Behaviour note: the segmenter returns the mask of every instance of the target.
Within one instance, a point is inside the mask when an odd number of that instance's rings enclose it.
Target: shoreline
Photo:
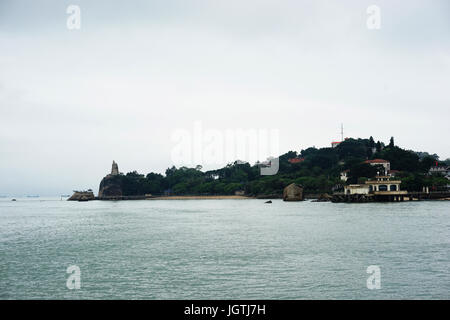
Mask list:
[[[163,196],[147,198],[146,200],[204,200],[209,199],[214,200],[235,199],[239,199],[243,200],[248,199],[257,199],[253,197],[252,197],[233,195],[223,195],[221,196]]]

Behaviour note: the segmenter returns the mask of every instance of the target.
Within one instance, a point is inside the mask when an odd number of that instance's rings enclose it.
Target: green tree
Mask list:
[[[390,142],[388,146],[391,148],[395,147],[394,146],[394,137],[391,137],[390,140]]]

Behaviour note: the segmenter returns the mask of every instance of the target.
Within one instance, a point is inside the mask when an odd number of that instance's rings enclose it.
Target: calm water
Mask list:
[[[287,203],[277,200],[265,205],[262,200],[194,200],[103,202],[73,202],[37,199],[20,199],[16,202],[0,198],[0,299],[7,299],[219,299],[336,299],[399,299],[403,298],[424,299],[450,299],[450,202],[413,202],[378,204],[342,204],[303,202]],[[66,288],[67,268],[75,264],[81,268],[81,290],[70,290]],[[368,290],[366,267],[377,264],[381,269],[381,290]]]

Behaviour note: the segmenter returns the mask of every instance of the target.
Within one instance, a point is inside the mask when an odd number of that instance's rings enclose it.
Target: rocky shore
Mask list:
[[[86,201],[95,200],[96,198],[93,192],[91,191],[75,191],[73,195],[67,200],[70,201]]]

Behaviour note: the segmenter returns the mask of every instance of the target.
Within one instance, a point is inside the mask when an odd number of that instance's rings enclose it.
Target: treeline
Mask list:
[[[340,173],[345,170],[349,170],[346,184],[362,182],[366,179],[372,178],[379,172],[383,172],[381,167],[372,166],[363,162],[368,159],[384,159],[390,161],[392,170],[401,171],[395,176],[402,180],[401,189],[411,191],[421,191],[423,186],[434,188],[440,188],[447,185],[448,181],[445,177],[427,175],[429,168],[437,163],[443,164],[436,154],[431,155],[425,152],[416,152],[395,146],[393,137],[388,145],[371,138],[367,139],[348,139],[334,148],[308,148],[299,152],[289,151],[279,157],[279,170],[277,174],[272,176],[261,176],[258,164],[252,165],[248,163],[234,162],[220,169],[203,172],[201,165],[194,168],[182,167],[178,168],[174,166],[166,170],[164,175],[152,172],[146,175],[139,174],[135,171],[117,177],[122,187],[123,195],[140,195],[147,194],[160,195],[164,194],[181,195],[231,195],[239,191],[251,196],[266,195],[281,195],[284,187],[293,182],[303,185],[305,193],[329,193],[343,187],[344,182],[340,180]],[[291,163],[289,159],[302,159],[297,163]]]

